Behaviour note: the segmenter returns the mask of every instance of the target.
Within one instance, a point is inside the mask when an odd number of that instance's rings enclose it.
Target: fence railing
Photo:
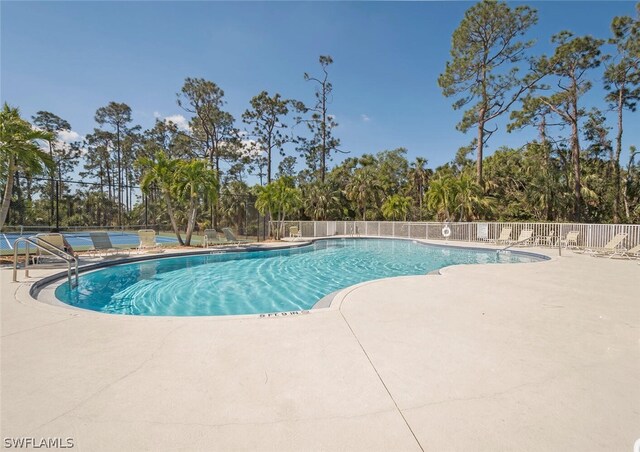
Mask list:
[[[508,222],[401,222],[379,221],[286,221],[284,234],[288,235],[289,227],[297,225],[303,237],[325,237],[337,235],[351,235],[424,239],[432,241],[444,241],[495,242],[500,236],[503,228],[511,228],[510,239],[516,241],[523,230],[533,230],[532,242],[542,245],[557,245],[558,240],[564,240],[569,231],[578,231],[577,246],[581,248],[604,247],[617,233],[627,233],[623,246],[627,249],[640,243],[640,224],[600,224],[566,223]]]

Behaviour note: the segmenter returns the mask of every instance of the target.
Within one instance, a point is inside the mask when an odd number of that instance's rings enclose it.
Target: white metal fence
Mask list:
[[[599,224],[565,223],[507,222],[455,222],[451,223],[435,222],[400,222],[378,221],[287,221],[285,225],[285,234],[288,235],[289,227],[297,225],[303,237],[325,237],[337,235],[350,235],[409,238],[437,241],[449,240],[475,242],[495,242],[504,228],[511,228],[510,240],[516,240],[523,230],[533,230],[533,242],[542,245],[557,245],[558,240],[564,240],[570,231],[578,231],[577,246],[583,248],[602,247],[618,233],[628,234],[621,245],[628,249],[640,243],[640,224]],[[451,234],[446,238],[442,231],[447,225]]]

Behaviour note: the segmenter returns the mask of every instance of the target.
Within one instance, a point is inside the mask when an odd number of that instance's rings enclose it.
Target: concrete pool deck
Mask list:
[[[631,450],[640,433],[640,265],[635,261],[596,258],[565,251],[528,248],[553,257],[550,261],[515,265],[470,265],[445,268],[440,275],[393,278],[363,284],[337,294],[330,308],[292,316],[169,318],[114,316],[47,305],[29,298],[29,283],[11,283],[11,269],[1,269],[1,429],[4,443],[7,438],[72,438],[77,450],[499,450]],[[30,282],[59,270],[34,270]]]

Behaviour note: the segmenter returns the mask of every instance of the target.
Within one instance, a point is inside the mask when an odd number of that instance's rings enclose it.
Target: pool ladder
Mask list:
[[[509,253],[508,249],[521,243],[523,243],[532,240],[532,239],[530,236],[529,238],[514,242],[503,248],[496,251],[497,254],[503,254],[503,253],[507,254]]]
[[[53,256],[65,261],[67,264],[67,275],[70,288],[78,285],[78,262],[76,258],[62,249],[44,240],[33,237],[19,237],[14,243],[13,281],[13,282],[17,282],[18,250],[20,243],[26,243],[25,252],[26,256],[24,269],[25,271],[25,277],[29,277],[30,244],[41,250]],[[75,279],[72,278],[72,274],[75,274]]]

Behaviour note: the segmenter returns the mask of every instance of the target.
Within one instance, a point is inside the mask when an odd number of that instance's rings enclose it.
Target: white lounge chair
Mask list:
[[[53,256],[58,254],[57,249],[71,255],[67,250],[63,235],[59,233],[42,233],[36,235],[35,239],[38,244],[51,251],[51,253],[45,251],[40,248],[36,248],[36,254],[34,257],[34,263],[42,263],[43,260],[51,258],[52,262],[58,263],[60,259]]]
[[[90,232],[90,237],[93,244],[93,249],[90,253],[100,255],[103,251],[107,255],[111,254],[115,255],[120,253],[122,251],[114,247],[107,232],[101,231],[95,232]]]
[[[155,250],[159,252],[165,251],[160,249],[159,250],[159,246],[156,241],[156,235],[155,230],[149,229],[138,230],[138,234],[140,242],[138,250],[142,251],[149,250]]]
[[[301,238],[302,236],[302,234],[298,226],[291,226],[289,229],[289,237],[297,238]]]
[[[512,228],[510,227],[503,227],[501,231],[500,235],[496,240],[495,244],[499,244],[501,243],[506,244],[510,242],[510,238],[512,230]]]
[[[627,233],[619,233],[612,238],[609,242],[602,247],[593,247],[585,249],[585,253],[588,253],[594,256],[603,257],[607,257],[611,258],[617,255],[622,256],[624,255],[625,249],[620,246],[627,236]]]
[[[218,236],[218,231],[214,229],[205,229],[203,237],[203,247],[207,247],[222,243],[224,242],[221,242]]]
[[[534,230],[522,230],[519,235],[517,239],[514,241],[509,241],[509,243],[514,245],[521,246],[526,246],[532,241],[533,231]]]
[[[235,244],[239,245],[241,243],[248,243],[248,241],[243,239],[238,239],[230,228],[223,228],[222,230],[227,241],[227,243]]]
[[[561,240],[561,246],[563,246],[568,249],[571,248],[576,248],[578,247],[578,243],[577,241],[580,231],[569,231],[566,236],[565,239]]]
[[[631,259],[640,259],[640,244],[638,244],[633,247],[629,249],[622,252],[623,257],[625,257]]]
[[[553,247],[553,246],[558,243],[556,242],[557,238],[554,230],[550,230],[546,236],[542,235],[536,237],[535,240],[535,245]]]

